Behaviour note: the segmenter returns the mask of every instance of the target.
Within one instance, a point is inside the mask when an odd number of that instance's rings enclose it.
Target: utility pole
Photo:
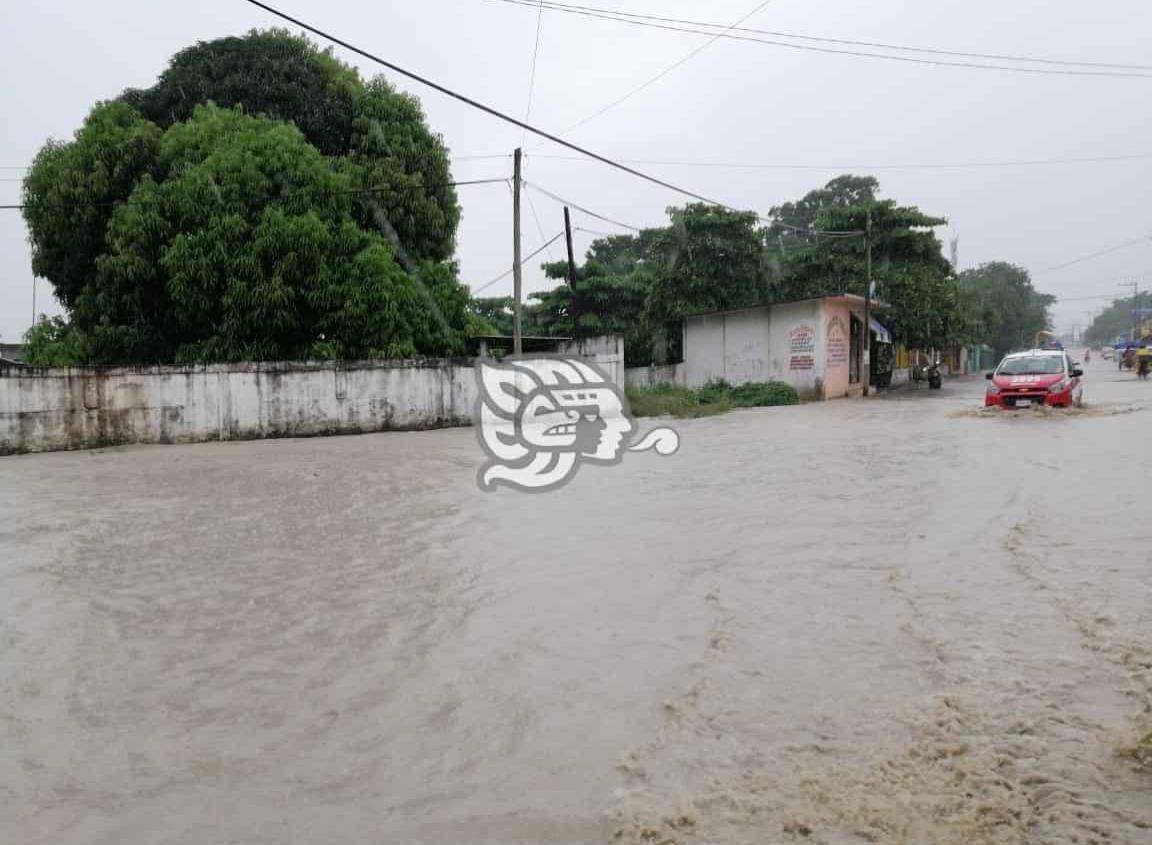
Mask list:
[[[566,205],[563,210],[567,250],[569,285],[574,290],[576,283],[576,267],[574,259],[574,255],[572,233],[569,208]]]
[[[871,328],[871,307],[870,303],[872,283],[872,221],[871,208],[867,211],[865,236],[866,256],[866,287],[864,297],[863,351],[861,373],[863,396],[869,396],[870,380]]]
[[[514,316],[513,349],[514,355],[521,356],[523,351],[522,340],[522,279],[521,256],[521,227],[520,223],[521,213],[521,166],[522,152],[521,148],[516,148],[514,152],[513,219],[514,230],[513,234]]]
[[[1139,288],[1137,279],[1130,282],[1122,282],[1118,285],[1125,287],[1131,287],[1133,290],[1133,297],[1132,312],[1133,326],[1131,334],[1131,340],[1137,340],[1139,322],[1138,317]]]

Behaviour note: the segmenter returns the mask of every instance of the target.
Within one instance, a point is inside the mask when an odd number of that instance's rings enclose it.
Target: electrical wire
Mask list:
[[[362,57],[499,119],[526,130],[531,133],[626,173],[679,194],[710,204],[734,210],[729,206],[703,195],[658,178],[599,154],[518,119],[416,73],[386,60],[316,27],[258,0],[241,0],[267,12],[276,17],[346,49]]]
[[[1125,241],[1111,247],[1079,257],[1063,263],[1043,268],[1036,272],[1049,272],[1063,269],[1109,254],[1137,245],[1152,243],[1152,236],[1145,236]]]
[[[514,266],[499,276],[472,291],[472,296],[474,297],[481,292],[511,275],[515,272]],[[522,259],[521,264],[530,260],[544,251],[553,243],[565,235],[563,231],[556,235],[532,253]]]
[[[525,194],[531,212],[540,238],[542,241],[545,237],[543,228],[530,192]],[[548,254],[549,260],[553,260],[553,257],[549,249]]]
[[[851,172],[855,171],[955,169],[1013,167],[1118,162],[1152,159],[1152,153],[1138,153],[1126,155],[1003,161],[933,163],[897,164],[849,164],[835,165],[731,162],[656,159],[618,159],[624,163],[645,165],[731,169],[800,170]],[[534,158],[570,161],[587,161],[583,157],[557,154],[533,154]]]
[[[610,224],[636,232],[640,232],[642,228],[621,222],[599,214],[577,204],[528,181],[523,179],[524,185],[561,204],[569,206],[586,215]]]
[[[607,14],[636,19],[714,28],[800,40],[935,55],[1071,67],[1105,68],[1152,71],[1152,65],[1115,63],[1092,61],[1068,60],[1007,54],[969,52],[837,38],[824,37],[739,26],[735,25],[727,27],[713,23],[629,12],[622,10],[562,3],[550,1],[546,4],[556,10],[566,9]],[[502,0],[509,3],[520,4],[515,0]]]
[[[749,19],[766,7],[773,0],[764,0],[750,11],[741,17],[730,26],[724,29],[702,44],[690,51],[678,60],[661,71],[640,85],[565,129],[564,132],[572,132],[620,105],[648,88],[675,70],[682,66],[716,42],[723,34]],[[545,6],[544,0],[540,0],[539,10],[541,15]]]
[[[683,26],[628,19],[612,13],[596,13],[570,8],[545,5],[546,10],[613,21],[630,25],[709,37],[756,43],[802,51],[876,59],[922,65],[999,71],[1039,75],[1090,77],[1139,78],[1152,79],[1152,73],[1133,72],[1118,70],[1091,70],[1021,67],[962,61],[949,61],[835,48],[793,43],[749,35],[738,35],[731,32],[717,33]],[[526,0],[498,0],[513,5],[527,5]]]
[[[543,0],[538,0],[539,4],[538,6],[535,36],[535,41],[533,51],[529,84],[527,104],[525,115],[525,122],[529,119],[531,115],[539,49],[543,15]],[[522,145],[527,132],[524,129],[522,136]]]

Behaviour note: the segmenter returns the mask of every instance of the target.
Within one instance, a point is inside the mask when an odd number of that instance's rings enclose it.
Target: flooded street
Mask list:
[[[1152,729],[1152,446],[1152,385],[1095,360],[1087,371],[1084,412],[980,414],[984,380],[948,382],[942,392],[906,391],[875,400],[744,411],[678,424],[682,446],[674,458],[635,453],[617,467],[584,467],[570,486],[550,494],[480,493],[474,475],[484,459],[472,430],[105,450],[0,458],[0,841],[13,844],[377,842],[411,845],[592,845],[616,841],[662,845],[1060,843],[1152,844],[1152,773],[1123,753]]]

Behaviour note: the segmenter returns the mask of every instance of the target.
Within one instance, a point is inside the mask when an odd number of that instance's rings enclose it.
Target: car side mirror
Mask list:
[[[985,378],[988,380],[992,380],[994,375],[994,373],[993,372],[989,372],[985,374]]]
[[[1079,368],[1074,368],[1071,372],[1072,377],[1083,377],[1083,370]]]

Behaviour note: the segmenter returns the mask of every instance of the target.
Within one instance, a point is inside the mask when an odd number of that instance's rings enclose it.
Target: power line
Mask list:
[[[499,119],[621,171],[685,196],[710,204],[726,208],[730,207],[705,196],[657,178],[587,149],[525,122],[386,60],[258,0],[242,0],[283,20],[344,48],[362,57]]]
[[[846,164],[836,165],[777,163],[763,163],[623,158],[618,160],[630,164],[727,169],[804,170],[853,172],[888,170],[985,168],[1117,162],[1152,159],[1152,153],[1138,153],[1125,155],[1046,159],[933,163],[885,164]],[[586,161],[583,157],[554,154],[535,154],[531,157],[553,160]]]
[[[769,4],[773,0],[764,0],[728,27],[691,51],[640,85],[569,127],[564,132],[572,132],[620,105],[643,91],[686,63],[712,45],[726,32],[733,29],[756,14]],[[544,0],[539,0],[540,15],[545,7]]]
[[[451,187],[505,183],[509,181],[507,177],[497,178],[459,181],[429,185],[420,184],[371,187],[359,187],[327,192],[343,194],[380,193],[396,190],[435,190]],[[122,205],[139,204],[139,200],[127,199],[97,202],[59,203],[35,203],[36,207],[54,208],[114,207]],[[322,189],[311,187],[303,187],[283,192],[275,198],[280,199],[298,194],[315,193],[326,193]],[[31,206],[29,204],[13,204],[9,205],[0,205],[0,210],[22,210]]]
[[[529,119],[531,115],[533,96],[539,49],[543,15],[543,0],[539,0],[535,37],[532,59],[530,77],[528,91],[528,97],[525,115],[525,122]],[[522,136],[522,147],[523,145],[523,135]]]
[[[539,235],[542,241],[545,237],[541,221],[530,193],[525,194],[533,218]],[[549,260],[553,260],[550,250],[548,253]]]
[[[969,52],[847,39],[815,36],[732,25],[723,29],[807,41],[855,46],[936,55],[1072,67],[1104,68],[1152,71],[1152,65],[1069,60],[1006,54]],[[698,21],[628,12],[621,10],[561,3],[549,0],[548,5],[554,10],[575,10],[613,15],[623,17],[720,29],[723,25]],[[506,2],[517,2],[517,0],[502,0]]]
[[[642,228],[618,221],[589,210],[576,203],[562,197],[524,179],[524,184],[528,187],[546,196],[563,205],[567,205],[586,215],[605,222],[636,232],[640,232]]]
[[[522,259],[522,264],[530,260],[548,248],[553,243],[565,235],[565,232],[561,231],[532,253]],[[499,276],[472,291],[472,296],[474,297],[481,292],[506,278],[513,273],[515,268],[511,268]]]
[[[738,35],[731,32],[718,33],[683,26],[628,19],[612,13],[582,11],[575,8],[545,5],[546,10],[613,21],[630,25],[709,37],[756,43],[802,51],[894,61],[922,65],[1001,71],[1038,75],[1097,77],[1138,78],[1152,79],[1152,74],[1117,70],[1087,70],[1023,67],[962,61],[949,61],[835,48],[793,43],[749,35]],[[498,0],[512,5],[527,5],[525,0]]]
[[[1143,244],[1152,243],[1152,236],[1145,236],[1128,240],[1111,247],[1079,257],[1063,263],[1043,268],[1036,272],[1049,272],[1064,269],[1086,261],[1122,250],[1136,245]]]

